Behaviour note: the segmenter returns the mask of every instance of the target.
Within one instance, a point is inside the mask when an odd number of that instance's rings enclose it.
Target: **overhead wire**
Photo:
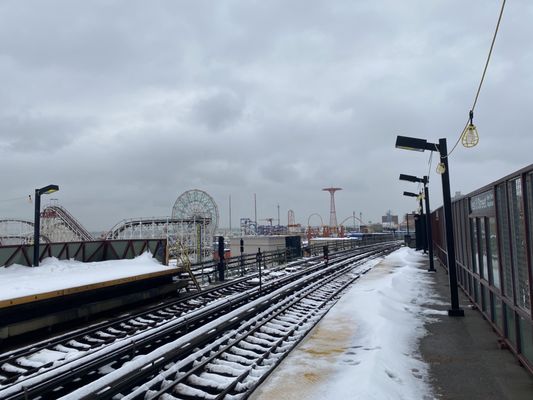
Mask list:
[[[491,44],[485,65],[483,71],[476,93],[472,106],[470,110],[472,114],[475,109],[486,74],[491,57],[501,21],[503,14],[506,2],[506,0],[503,0],[495,30],[493,36]],[[453,147],[448,153],[448,157],[451,155],[461,140],[463,133],[468,126],[471,121],[470,115],[464,127],[461,131],[459,137]]]
[[[433,151],[431,151],[429,152],[428,167],[428,172],[426,176],[428,177],[428,181],[430,176],[431,171],[433,154]],[[422,191],[422,187],[421,189],[422,184],[419,181],[417,190],[420,192]]]
[[[428,180],[430,175],[432,163],[433,151],[431,151],[430,154],[428,162],[429,167],[428,168],[428,172],[427,174]]]

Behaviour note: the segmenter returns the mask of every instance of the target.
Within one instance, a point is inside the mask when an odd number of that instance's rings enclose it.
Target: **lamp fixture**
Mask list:
[[[469,123],[465,128],[461,136],[461,141],[463,146],[467,148],[473,147],[477,145],[479,141],[479,137],[476,126],[473,123],[473,110],[470,110],[469,117]]]

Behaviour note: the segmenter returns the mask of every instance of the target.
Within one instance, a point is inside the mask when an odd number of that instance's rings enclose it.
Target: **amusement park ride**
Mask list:
[[[219,217],[218,207],[212,197],[205,191],[194,189],[182,193],[176,200],[172,209],[172,215],[167,217],[134,218],[123,220],[118,223],[101,237],[108,240],[133,239],[166,238],[170,251],[186,248],[188,257],[196,262],[211,258],[213,237],[218,227]],[[56,242],[91,241],[95,239],[66,209],[58,205],[54,204],[46,207],[41,214],[41,241],[47,243]],[[17,219],[0,219],[0,245],[19,244],[29,244],[33,242],[33,222]]]
[[[111,240],[146,239],[167,239],[170,255],[179,258],[183,254],[194,263],[211,258],[213,254],[213,240],[219,224],[219,214],[218,207],[213,198],[205,191],[194,189],[182,193],[176,200],[172,208],[171,216],[123,219],[97,239]],[[354,231],[358,220],[361,230],[362,216],[356,218],[355,213],[338,224],[336,215],[334,193],[343,189],[331,187],[321,190],[330,192],[330,218],[329,225],[325,225],[321,216],[316,213],[310,215],[305,229],[295,222],[294,210],[288,210],[287,219],[287,226],[273,225],[274,218],[263,219],[269,225],[259,225],[249,218],[240,218],[241,235],[305,234],[306,238],[319,237],[345,237],[345,222],[352,219]],[[43,243],[62,242],[91,241],[97,240],[65,208],[52,201],[41,213],[41,222],[40,239]],[[32,244],[34,229],[33,222],[19,219],[0,219],[0,245],[21,244]],[[310,225],[313,218],[315,225]]]

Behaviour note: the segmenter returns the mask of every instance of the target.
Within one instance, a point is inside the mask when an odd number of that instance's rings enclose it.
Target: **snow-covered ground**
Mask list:
[[[279,400],[314,399],[359,399],[363,400],[434,399],[427,378],[428,366],[420,358],[417,352],[417,343],[425,333],[424,324],[434,316],[443,312],[431,309],[431,304],[437,304],[438,300],[432,298],[431,280],[425,266],[427,257],[411,249],[402,248],[380,261],[370,261],[378,265],[355,283],[328,314],[293,353],[289,355],[252,397],[256,400],[275,399]],[[37,268],[14,265],[0,268],[0,300],[74,287],[173,268],[159,264],[148,252],[135,259],[93,263],[84,263],[48,258]]]
[[[431,388],[426,378],[428,367],[417,354],[417,342],[425,334],[424,323],[430,319],[432,314],[441,314],[441,311],[432,310],[430,305],[439,302],[433,298],[429,274],[422,264],[428,258],[409,248],[402,248],[387,257],[370,272],[359,279],[293,353],[286,358],[279,367],[251,397],[255,400],[337,399],[386,400],[433,399]]]
[[[0,267],[0,301],[81,286],[160,271],[168,270],[174,268],[160,264],[160,263],[147,252],[131,260],[119,260],[87,263],[71,260],[59,260],[53,257],[44,259],[38,267],[29,267],[15,264],[8,267]]]

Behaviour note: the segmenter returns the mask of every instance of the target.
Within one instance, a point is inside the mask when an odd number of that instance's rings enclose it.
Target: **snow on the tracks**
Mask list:
[[[425,333],[424,324],[434,313],[426,308],[432,303],[429,273],[421,265],[428,258],[411,249],[402,248],[387,257],[362,279],[358,280],[306,339],[280,366],[251,398],[255,400],[284,399],[359,399],[363,400],[432,399],[431,389],[426,379],[428,366],[422,361],[417,353],[417,343]]]

